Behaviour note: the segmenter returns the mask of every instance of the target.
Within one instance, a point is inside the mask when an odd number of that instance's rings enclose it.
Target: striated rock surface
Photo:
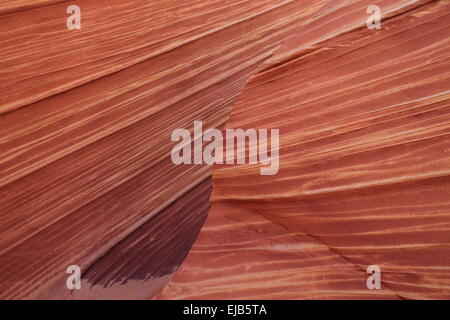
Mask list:
[[[0,0],[0,269],[0,299],[199,299],[203,298],[266,299],[450,299],[450,74],[450,3],[445,0],[210,0],[206,1],[82,0],[69,3],[58,0]],[[202,120],[204,128],[280,128],[280,171],[275,176],[261,176],[259,165],[217,165],[212,168],[206,165],[174,165],[171,160],[171,133],[178,128],[192,129],[194,120]],[[381,30],[366,28],[367,6],[379,5],[383,15]],[[77,264],[82,270],[82,290],[68,290],[66,268]],[[382,290],[368,290],[366,268],[377,264],[382,270]],[[81,30],[67,30],[68,5],[81,7]]]
[[[273,176],[260,176],[258,165],[218,166],[213,167],[212,207],[205,225],[182,267],[158,298],[163,299],[343,299],[450,299],[450,24],[450,3],[446,1],[331,1],[285,41],[283,45],[249,82],[233,108],[228,128],[280,128],[280,172]],[[371,30],[366,27],[366,8],[372,4],[380,5],[383,15],[381,30]],[[371,265],[380,266],[382,273],[382,290],[368,290],[366,269]]]
[[[0,167],[0,299],[58,298],[150,298],[164,285],[183,258],[201,226],[208,206],[210,168],[206,166],[175,166],[170,160],[170,135],[175,128],[192,128],[193,120],[202,120],[205,128],[223,128],[235,99],[242,91],[247,81],[302,21],[322,7],[325,1],[259,0],[164,1],[120,0],[76,1],[69,4],[81,7],[81,30],[67,30],[66,23],[68,2],[54,0],[0,1]],[[68,292],[66,268],[77,264],[83,273],[82,292]],[[186,221],[186,227],[173,223]]]

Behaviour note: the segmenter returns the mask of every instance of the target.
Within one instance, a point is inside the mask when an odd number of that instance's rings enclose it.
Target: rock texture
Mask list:
[[[450,3],[446,1],[339,1],[329,4],[299,29],[297,36],[291,37],[250,81],[234,106],[227,128],[280,128],[280,173],[274,176],[260,176],[258,165],[213,167],[212,209],[198,239],[180,270],[159,298],[194,299],[216,298],[249,299],[450,299],[450,73]],[[383,20],[381,30],[366,29],[366,7],[375,3],[382,8]],[[377,264],[382,270],[382,290],[368,290],[366,268]]]
[[[138,299],[259,298],[358,298],[450,298],[450,191],[449,26],[450,4],[443,0],[210,0],[206,1],[82,0],[72,2],[81,8],[81,30],[67,30],[66,23],[68,2],[56,0],[0,0],[0,226],[0,298],[5,299]],[[214,166],[199,165],[173,165],[170,156],[172,131],[177,128],[192,128],[194,120],[202,120],[205,128],[280,128],[280,163],[278,176],[261,176],[257,165]],[[381,30],[366,29],[367,6],[380,5],[384,16]],[[82,290],[68,291],[66,268],[72,264],[82,267]],[[382,268],[382,290],[368,291],[366,267],[375,264]],[[184,259],[210,211],[206,223],[181,268],[172,276]]]
[[[210,175],[209,166],[175,166],[170,159],[170,135],[175,128],[191,128],[194,120],[203,120],[205,128],[222,127],[227,120],[231,106],[249,78],[304,18],[319,10],[325,1],[260,0],[164,1],[123,0],[75,1],[81,9],[81,30],[67,30],[66,23],[68,2],[62,1],[0,1],[0,91],[0,209],[0,299],[73,297],[66,289],[66,267],[74,264],[82,267],[84,281],[91,286],[84,286],[80,296],[123,297],[130,291],[139,291],[139,297],[151,297],[156,290],[146,282],[152,281],[152,270],[158,270],[156,275],[170,274],[186,253],[187,245],[199,231],[207,205],[204,184]],[[133,270],[104,270],[105,262],[117,260],[122,253],[128,258],[136,257],[132,245],[145,247],[149,256],[144,271],[137,267]],[[151,236],[165,218],[161,215],[173,215],[175,219],[197,217],[196,223],[183,231],[170,223],[161,227],[165,233],[179,232],[180,236],[170,241]],[[204,203],[183,210],[174,208],[200,190]],[[175,249],[171,254],[153,255],[155,250],[164,250],[168,242]]]

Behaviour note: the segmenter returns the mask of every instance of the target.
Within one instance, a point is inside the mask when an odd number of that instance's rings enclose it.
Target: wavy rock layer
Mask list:
[[[308,23],[301,26],[297,37],[291,37],[257,75],[252,77],[233,109],[228,128],[280,128],[280,172],[274,176],[259,176],[259,166],[216,166],[213,170],[212,208],[205,225],[182,267],[159,298],[193,299],[206,298],[296,299],[300,298],[407,299],[450,299],[450,24],[450,5],[448,1],[342,1],[330,3]],[[380,31],[366,28],[366,7],[371,4],[380,5],[384,17]],[[377,264],[382,270],[382,290],[368,290],[366,268]]]
[[[207,204],[204,183],[211,174],[208,166],[174,166],[170,159],[170,135],[175,128],[191,128],[194,120],[202,120],[205,128],[222,127],[227,120],[231,106],[249,79],[291,33],[309,16],[320,9],[326,1],[252,0],[165,1],[123,0],[74,1],[81,9],[82,30],[66,30],[67,2],[55,0],[0,1],[0,91],[0,294],[0,298],[73,298],[65,286],[67,266],[75,264],[82,268],[84,283],[90,286],[81,293],[81,297],[126,297],[132,292],[140,297],[151,297],[164,282],[152,285],[154,276],[169,276],[185,254],[188,246],[200,229]],[[192,225],[186,229],[167,223],[162,230],[156,230],[168,215],[178,219],[188,219]],[[184,209],[173,209],[200,191],[203,203]],[[157,237],[161,231],[181,234],[173,242]],[[138,267],[139,254],[148,255],[143,261],[145,268]],[[125,259],[131,269],[115,264]],[[168,241],[174,250],[164,255]],[[189,219],[197,217],[196,224]]]

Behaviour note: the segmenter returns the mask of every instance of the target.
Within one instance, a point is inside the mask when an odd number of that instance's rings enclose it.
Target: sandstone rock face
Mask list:
[[[297,36],[291,37],[250,81],[234,106],[227,128],[280,128],[280,172],[273,176],[259,176],[258,166],[214,166],[212,208],[198,239],[181,269],[159,298],[196,299],[212,298],[253,299],[409,299],[450,299],[450,90],[449,72],[450,68],[450,3],[446,1],[339,1],[324,8],[298,30]],[[379,4],[385,17],[379,30],[366,29],[365,10],[369,4]],[[382,272],[382,290],[368,290],[366,269],[371,265],[378,265]]]
[[[450,5],[447,1],[367,0],[210,0],[206,1],[80,0],[75,2],[81,9],[81,30],[67,30],[67,2],[56,0],[0,0],[0,214],[0,299],[135,299],[262,298],[278,299],[347,298],[450,298],[450,192],[449,25]],[[171,134],[177,127],[192,130],[194,120],[201,120],[206,128],[280,128],[280,170],[275,176],[260,176],[258,165],[216,165],[212,168],[206,165],[175,165],[171,160]],[[81,291],[66,289],[66,268],[74,264],[82,269]],[[378,265],[382,271],[382,290],[367,290],[367,266]],[[383,15],[381,29],[367,29],[367,6],[379,5]]]
[[[202,119],[206,128],[222,128],[227,121],[231,106],[249,78],[306,16],[318,10],[325,1],[252,0],[240,1],[164,1],[122,0],[76,1],[81,10],[81,30],[68,30],[66,23],[68,4],[63,1],[1,1],[0,6],[0,41],[2,45],[0,64],[0,131],[1,135],[0,148],[0,298],[121,297],[134,298],[129,292],[139,292],[139,298],[148,298],[154,295],[155,286],[149,284],[156,277],[168,277],[185,255],[203,222],[209,194],[206,182],[211,174],[208,166],[175,166],[170,159],[171,133],[175,128],[191,128],[194,120]],[[77,264],[83,272],[83,282],[90,284],[75,294],[66,289],[66,267]],[[167,215],[190,221],[188,228],[164,222]],[[188,207],[184,199],[198,198],[204,201]],[[127,258],[130,269],[124,270],[113,262],[122,263]],[[135,260],[146,254],[145,265],[138,266]],[[111,261],[111,270],[104,269]],[[179,237],[165,236],[178,233]]]

